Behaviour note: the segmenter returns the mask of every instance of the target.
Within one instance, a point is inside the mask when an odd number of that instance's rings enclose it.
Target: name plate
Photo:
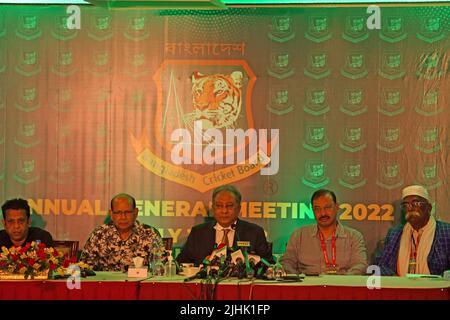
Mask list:
[[[250,247],[250,241],[237,241],[237,246],[240,247]]]
[[[147,268],[130,268],[129,267],[127,276],[130,278],[147,278],[148,274],[148,272]]]

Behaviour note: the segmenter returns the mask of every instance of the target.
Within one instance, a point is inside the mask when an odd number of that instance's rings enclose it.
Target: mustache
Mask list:
[[[406,219],[408,219],[412,217],[419,217],[422,215],[419,212],[415,211],[408,211],[406,214]]]

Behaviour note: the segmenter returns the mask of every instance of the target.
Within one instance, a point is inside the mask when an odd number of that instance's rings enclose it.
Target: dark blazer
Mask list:
[[[216,221],[211,221],[193,227],[184,246],[176,259],[178,263],[194,263],[196,266],[203,262],[204,258],[211,254],[215,246],[216,231],[214,228]],[[233,247],[237,249],[237,241],[250,241],[250,246],[247,252],[253,253],[267,260],[272,260],[272,250],[266,239],[263,228],[253,223],[237,219]]]
[[[436,221],[436,227],[435,236],[427,260],[430,274],[440,275],[445,271],[450,269],[450,224],[440,221]],[[384,249],[381,255],[377,260],[376,263],[381,269],[381,275],[393,276],[397,274],[397,262],[401,237],[404,225],[400,225],[389,230],[386,239]]]

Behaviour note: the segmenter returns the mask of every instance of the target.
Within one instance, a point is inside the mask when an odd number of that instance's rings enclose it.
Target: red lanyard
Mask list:
[[[413,235],[411,235],[412,244],[411,249],[410,258],[416,259],[417,257],[417,250],[419,245],[420,237],[421,235],[419,234],[417,238],[417,245],[416,243]]]
[[[324,238],[322,233],[319,230],[319,235],[321,243],[321,245],[325,261],[327,269],[328,267],[329,269],[329,259],[328,259],[326,247]],[[336,250],[335,235],[335,231],[333,231],[332,238],[332,265],[335,269],[336,267]]]

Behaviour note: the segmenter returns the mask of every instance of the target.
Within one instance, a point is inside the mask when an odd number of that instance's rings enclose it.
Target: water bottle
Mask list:
[[[165,276],[168,277],[172,277],[176,275],[176,265],[174,261],[173,260],[172,254],[172,250],[168,250],[169,253],[168,260],[165,265]]]
[[[160,251],[156,248],[152,248],[150,257],[149,258],[149,273],[154,276],[164,276],[165,272],[165,270],[164,265],[162,261],[162,255]]]

